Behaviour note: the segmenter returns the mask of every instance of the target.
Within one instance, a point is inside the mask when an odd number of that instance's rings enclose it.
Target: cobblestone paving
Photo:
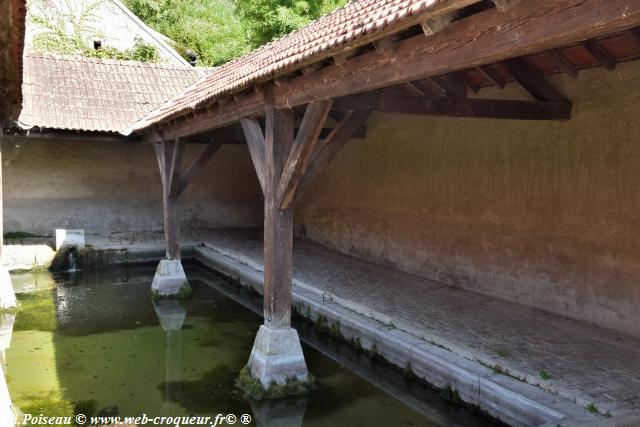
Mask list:
[[[460,353],[468,358],[505,371],[512,375],[573,400],[583,406],[592,404],[602,413],[620,414],[640,411],[640,339],[624,334],[492,297],[456,288],[350,257],[308,242],[296,241],[294,245],[294,273],[296,280],[357,303],[390,317],[397,327]],[[261,231],[209,231],[188,237],[193,240],[206,241],[208,246],[237,254],[239,258],[262,265],[262,250]]]

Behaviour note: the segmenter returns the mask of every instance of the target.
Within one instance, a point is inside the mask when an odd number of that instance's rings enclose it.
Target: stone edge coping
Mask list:
[[[293,297],[294,303],[302,313],[308,307],[315,317],[322,315],[332,322],[339,322],[342,335],[347,339],[358,338],[363,348],[376,351],[392,364],[403,369],[410,363],[412,373],[440,389],[451,388],[457,391],[462,401],[477,406],[487,413],[509,424],[535,426],[546,424],[555,425],[560,422],[603,420],[600,416],[588,413],[573,400],[511,377],[497,373],[479,361],[468,357],[468,351],[464,351],[441,340],[431,342],[424,333],[414,334],[399,325],[393,328],[389,317],[360,305],[320,290],[298,280],[294,280]],[[240,280],[243,285],[249,285],[262,294],[263,266],[240,253],[206,244],[195,249],[195,258],[206,266]]]

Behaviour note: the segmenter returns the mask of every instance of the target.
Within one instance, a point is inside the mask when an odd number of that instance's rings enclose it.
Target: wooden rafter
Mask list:
[[[494,84],[500,88],[504,88],[506,84],[505,80],[489,65],[482,65],[476,68],[484,77]]]
[[[525,120],[566,120],[571,118],[572,103],[568,102],[546,102],[505,100],[446,97],[423,98],[384,94],[369,93],[360,95],[353,95],[335,100],[333,108],[337,110],[349,110],[361,108],[379,112],[418,115],[459,117]]]
[[[569,75],[574,78],[578,76],[578,70],[569,60],[559,49],[551,49],[547,51],[550,56],[560,68]]]
[[[503,64],[520,84],[535,98],[540,101],[559,102],[569,102],[561,93],[542,77],[535,72],[520,58],[515,58],[503,62]]]
[[[607,70],[612,71],[616,68],[617,64],[616,60],[600,45],[594,40],[591,40],[584,42],[583,46],[587,50],[604,66]]]

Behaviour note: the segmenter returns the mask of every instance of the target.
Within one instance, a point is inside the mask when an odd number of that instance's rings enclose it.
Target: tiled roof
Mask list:
[[[24,58],[23,93],[23,109],[19,119],[20,125],[27,128],[36,127],[65,130],[120,132],[128,128],[136,121],[175,96],[203,77],[209,69],[201,69],[156,63],[109,60],[48,54],[26,54]]]
[[[286,36],[265,45],[242,57],[218,68],[217,72],[152,112],[133,126],[132,131],[140,130],[194,109],[210,100],[227,93],[234,92],[283,72],[292,71],[312,59],[320,60],[348,46],[357,44],[359,40],[393,26],[399,29],[411,18],[427,13],[439,6],[445,6],[453,1],[447,0],[353,0],[343,7]]]

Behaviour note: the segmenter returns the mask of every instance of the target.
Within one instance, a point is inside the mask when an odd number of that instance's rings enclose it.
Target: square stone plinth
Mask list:
[[[258,331],[250,357],[248,365],[252,376],[260,381],[266,389],[274,382],[278,384],[283,384],[289,379],[294,379],[303,383],[307,381],[308,372],[297,331],[291,327],[278,329],[262,325]]]
[[[187,287],[189,286],[186,275],[180,260],[161,260],[157,268],[152,284],[152,290],[160,296],[174,296],[178,294],[183,287]]]

